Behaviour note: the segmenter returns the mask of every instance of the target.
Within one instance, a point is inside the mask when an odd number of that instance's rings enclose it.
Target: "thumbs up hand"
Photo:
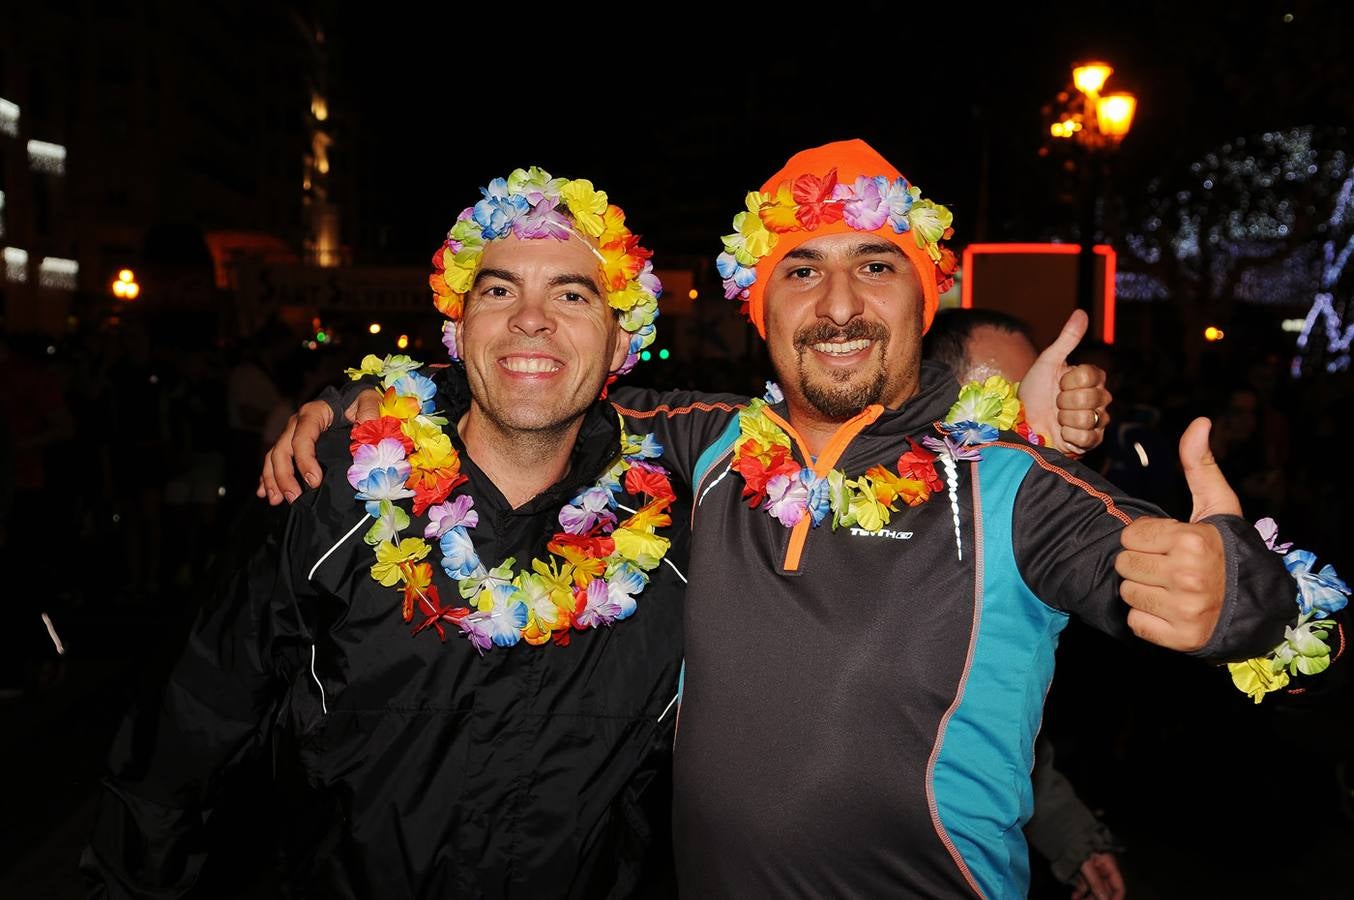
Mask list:
[[[1135,521],[1121,532],[1121,551],[1114,566],[1123,579],[1119,594],[1131,608],[1127,619],[1131,630],[1142,639],[1174,650],[1196,651],[1207,644],[1221,614],[1226,588],[1225,553],[1221,537],[1216,528],[1199,520],[1218,514],[1240,515],[1240,505],[1208,449],[1209,420],[1201,418],[1191,423],[1180,440],[1180,456],[1193,501],[1191,520],[1188,524],[1169,519],[1144,517]]]
[[[1049,438],[1049,446],[1066,455],[1084,453],[1100,444],[1109,418],[1106,408],[1113,398],[1105,386],[1105,372],[1094,365],[1070,366],[1066,358],[1078,345],[1087,330],[1088,318],[1085,312],[1079,310],[1072,313],[1057,339],[1041,353],[1021,381],[1019,396],[1025,407],[1026,419],[1033,430]]]

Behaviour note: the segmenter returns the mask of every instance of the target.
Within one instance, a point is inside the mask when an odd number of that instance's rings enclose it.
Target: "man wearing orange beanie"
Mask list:
[[[634,406],[627,425],[654,431],[676,471],[689,474],[696,504],[685,623],[685,684],[675,752],[674,830],[680,888],[689,897],[1024,896],[1029,861],[1021,827],[1030,816],[1032,752],[1058,635],[1072,613],[1103,630],[1213,659],[1248,659],[1273,649],[1293,615],[1293,581],[1247,522],[1207,451],[1205,422],[1192,426],[1180,448],[1196,501],[1193,524],[1175,522],[1050,450],[1034,446],[1011,386],[998,378],[964,386],[956,403],[951,372],[920,361],[921,341],[950,272],[949,215],[865,143],[847,140],[799,153],[745,201],[718,261],[726,288],[766,339],[781,391],[730,412],[669,394]],[[1084,410],[1083,428],[1100,416]]]

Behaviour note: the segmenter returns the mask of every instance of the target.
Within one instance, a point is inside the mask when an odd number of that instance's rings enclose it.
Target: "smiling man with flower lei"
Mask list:
[[[686,554],[686,513],[671,510],[675,497],[654,438],[627,435],[604,390],[653,339],[660,284],[622,212],[587,180],[558,179],[535,167],[493,181],[461,216],[434,257],[433,293],[454,365],[429,369],[406,357],[368,358],[350,374],[381,385],[379,416],[349,431],[331,431],[317,446],[327,476],[290,509],[286,533],[255,554],[208,608],[170,682],[153,740],[134,740],[130,722],[104,793],[86,865],[114,896],[178,896],[192,887],[205,856],[198,848],[206,790],[277,722],[284,769],[295,769],[312,793],[296,875],[309,897],[560,897],[627,896],[645,852],[639,794],[671,740],[681,643],[680,593]]]
[[[780,387],[744,408],[693,414],[679,398],[665,396],[666,409],[635,403],[630,427],[652,429],[675,472],[690,477],[695,499],[681,726],[675,748],[674,834],[681,891],[691,897],[1024,896],[1029,862],[1021,828],[1031,813],[1031,755],[1058,635],[1071,613],[1114,635],[1140,638],[1212,660],[1251,660],[1251,669],[1301,668],[1304,636],[1291,636],[1295,590],[1283,564],[1247,522],[1208,453],[1206,419],[1193,425],[1180,448],[1196,503],[1191,523],[1174,522],[1047,448],[1033,446],[1011,385],[999,378],[966,385],[956,403],[950,371],[920,363],[920,344],[953,264],[945,247],[951,216],[863,141],[846,141],[802,152],[745,201],[718,261],[729,298],[740,301],[767,344]],[[1074,321],[1059,342],[1064,356],[1084,323]],[[1344,585],[1328,572],[1330,607]]]
[[[675,829],[681,890],[689,896],[1014,896],[1023,890],[1028,863],[1019,825],[1029,816],[1029,756],[1058,635],[1070,611],[1113,633],[1141,637],[1207,657],[1245,659],[1274,646],[1292,615],[1291,580],[1237,516],[1213,516],[1206,525],[1132,519],[1160,512],[1115,494],[1111,486],[1026,442],[1045,423],[1060,449],[1082,443],[1103,420],[1104,390],[1062,362],[1085,326],[1075,318],[1022,386],[1040,385],[1028,421],[1011,385],[999,379],[965,386],[956,401],[949,371],[919,366],[919,343],[954,261],[942,246],[951,218],[869,147],[855,140],[800,153],[746,203],[718,261],[730,297],[740,300],[768,344],[781,385],[762,402],[717,395],[625,391],[614,397],[631,430],[656,434],[667,464],[695,496],[693,566],[685,619],[687,675],[677,749]],[[273,451],[263,482],[272,501],[294,496],[293,452],[308,481],[320,477],[306,450],[331,416],[326,404],[308,404]],[[1198,478],[1196,521],[1222,508],[1230,491],[1198,450],[1197,431],[1187,460]]]

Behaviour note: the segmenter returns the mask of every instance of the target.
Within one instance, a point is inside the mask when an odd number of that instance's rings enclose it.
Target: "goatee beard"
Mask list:
[[[878,364],[873,376],[863,381],[858,380],[860,369],[839,371],[828,374],[818,373],[822,381],[810,376],[806,362],[806,356],[813,344],[845,342],[864,339],[874,342],[879,348],[881,361],[886,353],[890,334],[883,324],[855,319],[843,326],[821,323],[803,329],[795,335],[794,343],[797,353],[798,380],[804,397],[816,410],[829,419],[844,420],[853,417],[872,404],[880,402],[887,384],[887,373],[882,362]]]

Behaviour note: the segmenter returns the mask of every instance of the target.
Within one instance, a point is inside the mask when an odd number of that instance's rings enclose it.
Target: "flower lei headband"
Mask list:
[[[776,247],[779,234],[813,230],[842,220],[852,230],[872,232],[890,224],[895,234],[911,232],[918,248],[923,249],[936,265],[939,292],[950,289],[958,264],[955,254],[939,242],[952,236],[953,215],[948,208],[921,197],[921,189],[901,177],[858,177],[853,184],[839,183],[835,168],[823,178],[810,173],[780,183],[773,194],[753,190],[746,195],[746,209],[733,218],[734,233],[721,238],[725,249],[716,259],[727,299],[748,299],[748,290],[757,280],[756,265]]]
[[[650,251],[638,245],[639,238],[625,227],[625,214],[588,180],[555,178],[535,165],[527,170],[516,169],[506,178],[497,178],[481,191],[483,199],[460,213],[446,240],[433,255],[434,271],[430,278],[436,308],[450,320],[443,325],[443,341],[453,358],[459,358],[453,326],[462,318],[465,296],[471,287],[487,242],[513,235],[520,239],[568,239],[571,233],[583,237],[603,268],[607,304],[618,312],[620,327],[631,336],[627,358],[615,374],[627,373],[637,362],[641,350],[653,343],[661,284],[653,270]]]

